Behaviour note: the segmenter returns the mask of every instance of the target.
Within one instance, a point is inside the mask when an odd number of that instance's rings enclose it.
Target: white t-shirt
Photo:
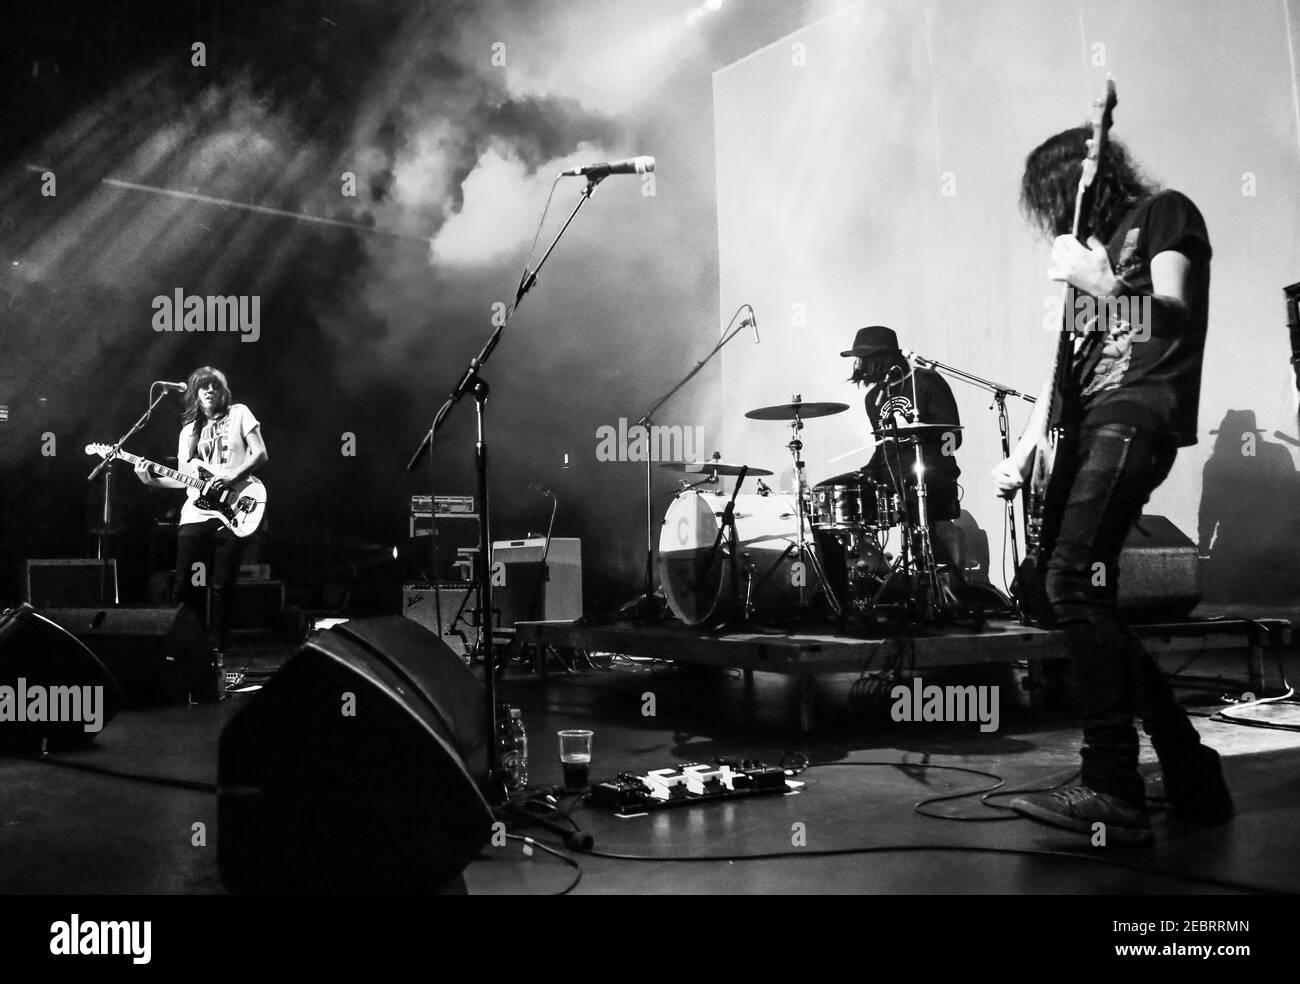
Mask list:
[[[213,471],[218,473],[240,467],[249,453],[247,437],[261,425],[248,408],[242,404],[233,404],[224,416],[214,421],[203,418],[194,458],[203,462]],[[188,424],[180,430],[177,462],[187,462],[190,458],[189,448],[196,421]],[[198,511],[188,495],[179,519],[180,524],[204,522],[208,518]]]

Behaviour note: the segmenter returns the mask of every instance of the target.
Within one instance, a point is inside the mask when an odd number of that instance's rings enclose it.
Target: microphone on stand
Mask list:
[[[746,325],[750,326],[753,330],[755,343],[757,344],[761,342],[759,335],[756,315],[751,307],[749,310],[749,314],[741,323],[742,328]]]
[[[535,491],[544,496],[554,498],[552,491],[534,482],[529,482],[527,487],[531,490]]]
[[[161,385],[164,390],[169,391],[173,391],[182,394],[186,393],[188,389],[187,383],[183,382],[155,381],[155,385]]]
[[[929,368],[933,368],[933,361],[920,356],[912,350],[903,349],[901,354],[907,359],[922,367]]]
[[[586,165],[560,171],[560,176],[570,176],[603,177],[613,174],[633,173],[638,174],[653,172],[655,168],[655,158],[651,156],[640,156],[630,159]]]

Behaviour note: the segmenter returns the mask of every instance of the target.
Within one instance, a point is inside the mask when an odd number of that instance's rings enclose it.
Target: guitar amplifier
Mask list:
[[[445,581],[435,585],[427,583],[407,583],[403,585],[402,614],[433,632],[459,656],[465,656],[477,635],[475,620],[477,584],[465,581]],[[455,618],[459,612],[461,617],[459,621]]]
[[[1163,515],[1142,515],[1126,540],[1120,557],[1119,604],[1124,614],[1147,614],[1178,617],[1186,617],[1200,601],[1199,562],[1195,544]]]
[[[507,629],[519,621],[544,620],[576,620],[583,615],[582,592],[581,540],[577,538],[552,538],[546,558],[549,580],[544,576],[542,558],[547,549],[544,536],[517,540],[493,542],[492,550],[493,607],[497,617],[494,623]]]

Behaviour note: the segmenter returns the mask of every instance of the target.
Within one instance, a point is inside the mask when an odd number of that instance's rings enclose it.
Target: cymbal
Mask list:
[[[692,474],[705,474],[714,473],[724,476],[738,476],[742,470],[746,470],[746,475],[760,477],[774,475],[771,470],[752,466],[748,466],[712,459],[712,460],[689,462],[669,462],[660,464],[661,468]]]
[[[961,425],[930,423],[910,423],[896,426],[898,435],[907,437],[920,436],[932,436],[951,431],[959,431],[964,429]],[[894,432],[893,427],[871,432],[875,437],[880,438],[893,436]]]
[[[813,486],[817,489],[835,486],[845,486],[856,485],[868,481],[863,473],[864,469],[861,469],[838,475],[825,479]]]
[[[801,402],[763,407],[749,411],[745,414],[746,418],[761,420],[793,420],[797,417],[801,419],[808,419],[838,414],[849,409],[847,404],[832,402]]]

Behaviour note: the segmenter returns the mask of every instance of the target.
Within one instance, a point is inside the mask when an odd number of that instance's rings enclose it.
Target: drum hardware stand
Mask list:
[[[914,530],[907,493],[906,479],[903,471],[900,440],[897,430],[897,419],[891,415],[889,423],[891,433],[887,439],[893,444],[894,466],[890,473],[891,485],[896,480],[898,486],[892,489],[899,516],[903,518],[899,554],[870,602],[869,608],[874,613],[890,583],[899,571],[903,571],[909,585],[908,589],[910,597],[913,578],[912,561],[912,534]],[[889,450],[885,451],[886,462]]]
[[[728,560],[733,604],[738,593],[737,564],[737,556],[739,549],[739,536],[735,524],[734,509],[736,500],[749,467],[744,465],[738,476],[732,493],[721,515],[718,530],[712,547],[707,556],[697,561],[695,569],[695,588],[699,586],[716,559],[724,537],[729,535],[730,546]],[[746,606],[744,618],[748,620],[749,612]]]
[[[486,716],[484,725],[488,775],[482,777],[491,798],[504,798],[505,790],[498,756],[494,644],[491,622],[492,604],[492,577],[488,467],[485,412],[490,387],[479,374],[490,358],[521,301],[537,282],[538,274],[581,209],[605,175],[597,173],[589,176],[586,185],[573,209],[534,268],[525,267],[513,302],[480,351],[470,362],[453,390],[437,412],[431,425],[406,466],[408,472],[416,467],[426,452],[430,452],[431,467],[433,462],[432,449],[437,432],[442,427],[454,406],[468,393],[473,393],[476,416],[475,452],[478,492],[481,505],[478,522],[480,555],[478,604],[481,633]]]
[[[647,446],[645,482],[646,520],[646,556],[643,594],[622,606],[619,615],[635,619],[661,617],[664,608],[655,600],[654,583],[654,515],[652,481],[652,457]],[[715,346],[680,380],[666,393],[653,403],[635,423],[645,428],[649,444],[653,416],[682,388],[702,370],[705,365],[745,328],[754,324],[753,308],[746,303],[737,309]],[[736,325],[736,318],[746,309],[750,315]]]
[[[681,487],[675,495],[691,491],[703,485],[710,485],[718,483],[718,476],[716,472],[710,472],[705,478],[693,483],[688,483],[681,479],[680,483]]]
[[[1001,446],[1005,458],[1011,458],[1011,449],[1006,398],[1012,396],[1023,400],[1031,405],[1037,403],[1035,398],[1015,389],[934,360],[925,359],[909,351],[908,356],[913,362],[924,367],[933,369],[958,380],[992,392],[995,401],[989,409],[996,407]],[[1018,571],[1020,567],[1020,557],[1014,503],[1014,498],[1007,498],[1005,507],[1013,559],[1013,570]],[[1022,508],[1027,509],[1027,489],[1022,489]],[[1004,598],[1010,608],[1018,608],[1009,598]]]
[[[920,539],[920,565],[925,582],[926,595],[923,612],[927,620],[936,621],[941,608],[941,595],[930,530],[928,504],[928,490],[925,478],[926,468],[924,461],[923,441],[917,438],[914,442],[916,460],[915,475],[917,490],[919,535]]]
[[[823,569],[815,548],[806,535],[806,530],[809,524],[807,518],[807,486],[801,453],[803,446],[800,435],[804,426],[797,405],[803,403],[800,394],[795,394],[790,402],[797,406],[791,423],[791,439],[787,446],[791,452],[794,468],[798,518],[798,541],[787,548],[781,559],[796,550],[805,570],[813,570],[838,621],[844,618],[844,610]],[[806,612],[811,605],[804,595],[808,580],[804,577],[799,586],[801,608]]]

